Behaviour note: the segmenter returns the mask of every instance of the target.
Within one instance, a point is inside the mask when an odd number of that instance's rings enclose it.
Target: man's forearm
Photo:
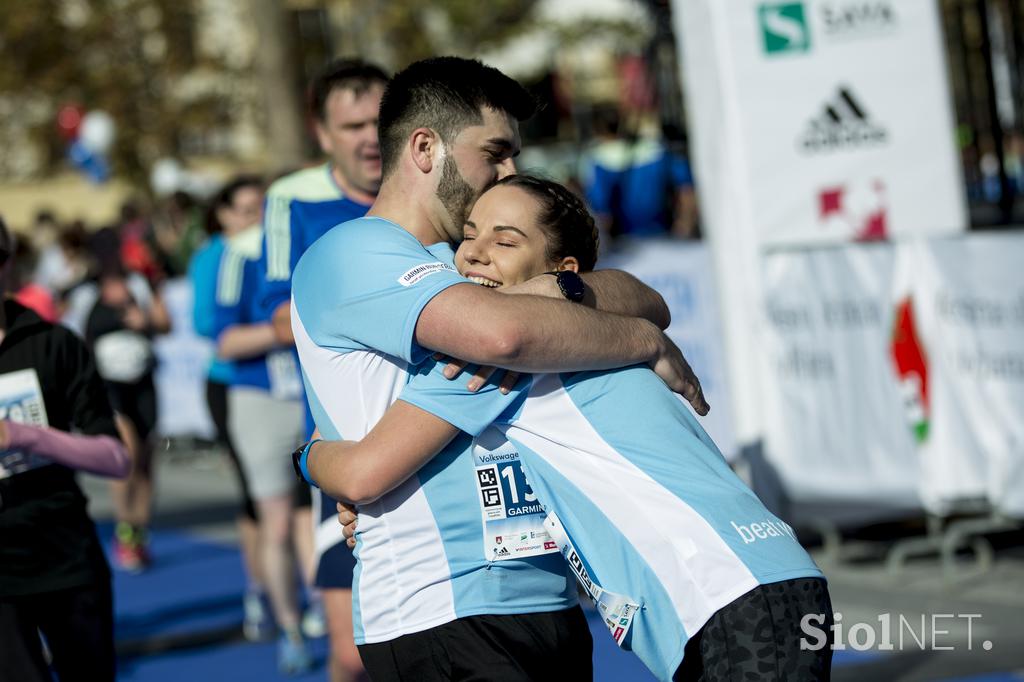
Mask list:
[[[677,347],[652,323],[646,320],[600,312],[578,304],[532,296],[507,296],[477,285],[467,283],[451,286],[432,298],[419,314],[414,337],[421,346],[470,363],[500,367],[522,372],[564,372],[609,369],[647,362],[671,389],[687,397],[701,415],[707,412],[696,378]]]
[[[294,334],[291,326],[290,307],[290,301],[286,300],[278,305],[274,310],[271,321],[276,335],[279,341],[284,345],[294,345],[295,341]]]
[[[225,330],[220,336],[217,351],[218,358],[226,360],[239,360],[263,355],[280,345],[273,326],[269,323],[236,325]]]
[[[335,499],[352,504],[361,504],[371,501],[373,494],[363,490],[362,477],[357,470],[360,461],[357,450],[360,443],[345,441],[324,441],[316,443],[311,447],[307,463],[309,474],[323,492]]]
[[[459,433],[458,428],[422,409],[402,400],[397,400],[362,441],[321,441],[311,446],[307,462],[309,473],[323,491],[332,497],[353,504],[367,504],[394,489],[417,471]]]
[[[671,320],[668,308],[660,294],[628,273],[618,270],[603,270],[581,274],[587,287],[583,304],[600,311],[646,319],[666,330]],[[564,298],[555,278],[548,275],[541,275],[521,283],[500,288],[498,293],[536,295],[560,300]]]
[[[667,304],[659,293],[630,274],[619,270],[602,270],[582,274],[587,290],[583,303],[603,311],[647,319],[663,330],[669,326],[671,317]]]
[[[575,304],[541,299],[546,307],[550,302],[557,306],[557,314],[548,314],[544,309],[532,311],[527,307],[518,318],[520,327],[512,355],[507,363],[497,364],[516,371],[535,372],[563,372],[608,369],[647,362],[658,355],[662,334],[653,323],[643,319],[606,313]],[[521,297],[531,304],[536,298]]]
[[[660,352],[663,334],[649,321],[601,312],[568,301],[532,296],[507,296],[470,285],[459,292],[460,285],[442,293],[428,304],[417,325],[417,340],[424,346],[473,363],[497,366],[524,372],[555,372],[613,368],[652,360]]]

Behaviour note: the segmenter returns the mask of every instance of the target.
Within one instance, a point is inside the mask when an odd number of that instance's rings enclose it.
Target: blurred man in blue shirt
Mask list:
[[[620,134],[619,116],[616,110],[609,108],[595,111],[594,129],[599,141],[585,157],[581,174],[587,200],[603,232],[614,238],[622,236],[638,237],[671,236],[682,238],[693,238],[697,236],[695,193],[689,164],[685,158],[669,149],[661,139],[644,136],[626,136]]]

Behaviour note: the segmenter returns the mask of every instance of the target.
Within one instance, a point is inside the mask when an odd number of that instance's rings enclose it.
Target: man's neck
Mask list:
[[[347,198],[358,203],[368,205],[372,204],[375,200],[376,195],[356,187],[343,175],[338,167],[332,163],[330,166],[331,177]]]
[[[421,197],[403,187],[400,182],[386,181],[383,185],[367,215],[386,219],[396,224],[411,234],[425,247],[442,242],[451,242],[437,216],[433,215],[429,207],[437,201],[433,196]]]

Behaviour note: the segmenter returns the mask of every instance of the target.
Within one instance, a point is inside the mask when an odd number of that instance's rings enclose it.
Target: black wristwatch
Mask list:
[[[312,480],[308,470],[308,460],[309,452],[313,444],[323,439],[316,438],[302,445],[292,453],[292,461],[296,474],[300,480],[314,487],[318,487],[315,481]]]
[[[575,302],[581,302],[585,296],[586,288],[582,278],[575,272],[571,270],[564,270],[545,273],[555,276],[557,283],[562,294],[567,300]]]

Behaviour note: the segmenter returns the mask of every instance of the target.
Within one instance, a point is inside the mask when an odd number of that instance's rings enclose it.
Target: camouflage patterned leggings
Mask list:
[[[808,578],[789,580],[761,586],[750,591],[716,612],[698,633],[687,642],[683,662],[672,679],[677,682],[800,682],[829,680],[832,656],[831,643],[832,609],[826,583],[823,579]],[[813,626],[829,634],[828,644],[817,650],[800,650],[800,642],[805,636],[799,623],[805,614],[823,614],[824,620],[814,619]],[[818,643],[813,635],[806,638],[809,643]]]

